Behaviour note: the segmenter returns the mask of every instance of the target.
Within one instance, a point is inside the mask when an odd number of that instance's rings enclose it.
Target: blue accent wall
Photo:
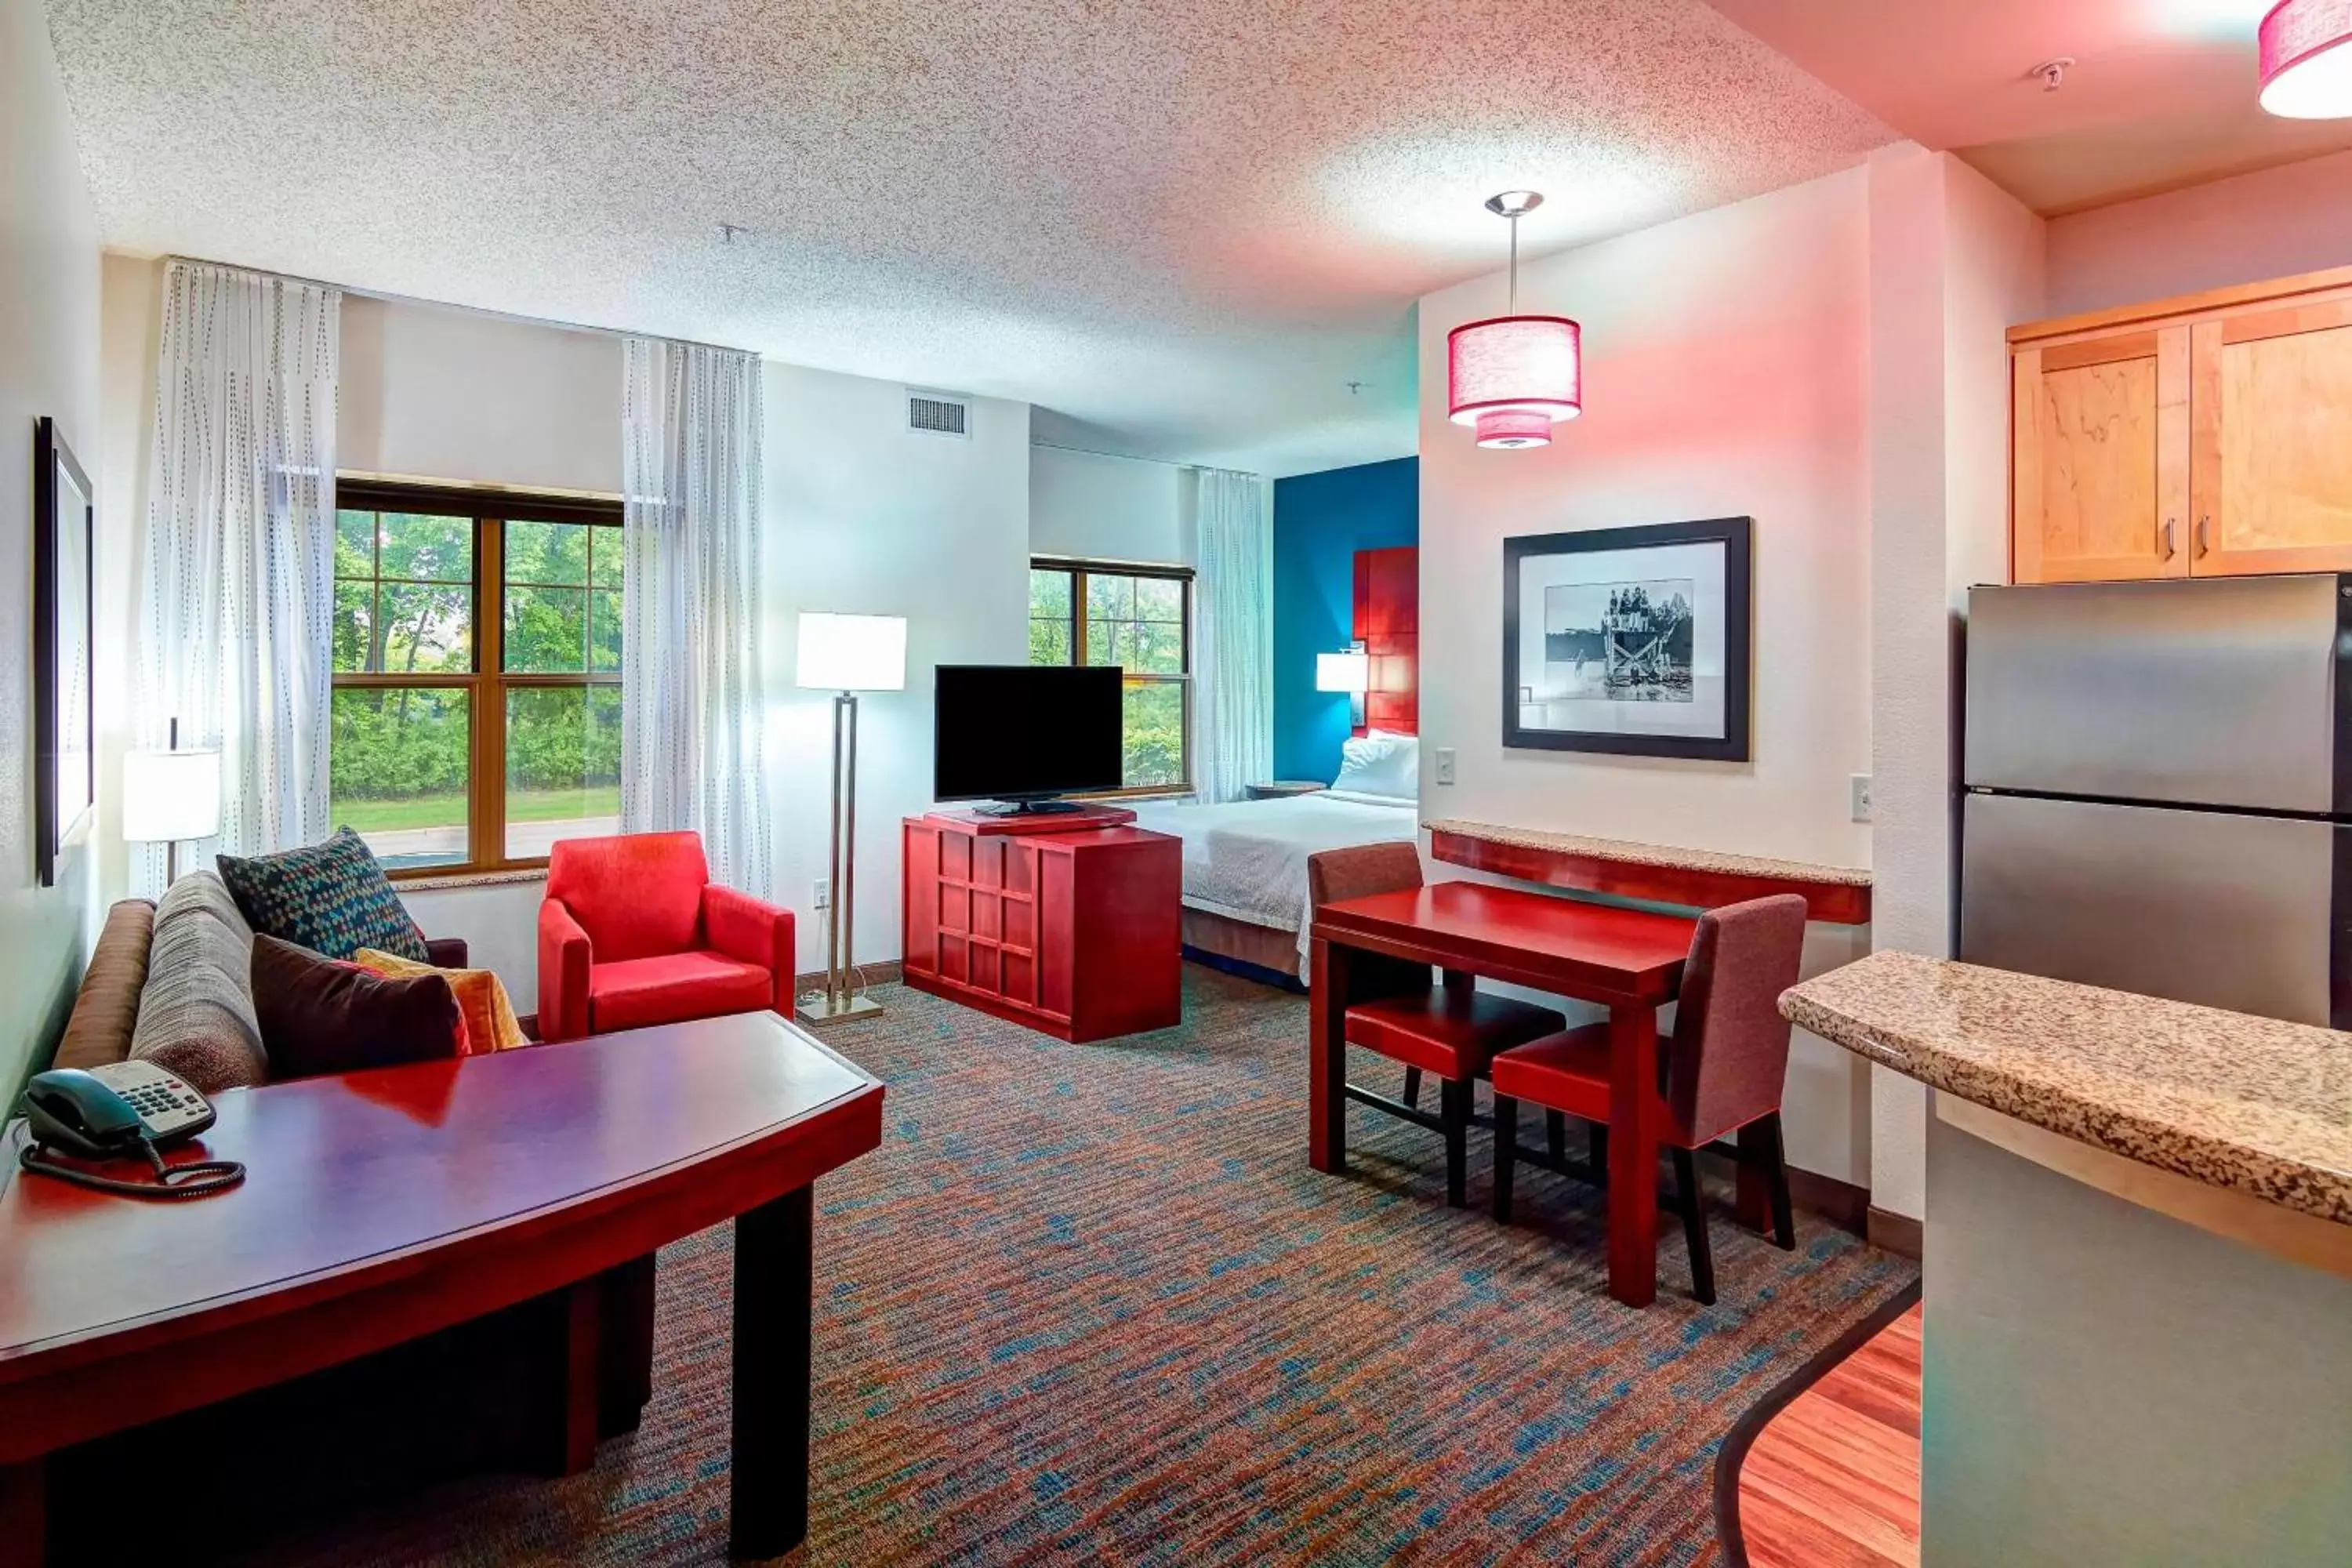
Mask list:
[[[1354,555],[1360,550],[1418,545],[1418,458],[1406,458],[1278,479],[1274,485],[1274,762],[1278,778],[1330,781],[1339,770],[1341,745],[1350,731],[1349,700],[1344,696],[1314,689],[1315,655],[1342,648],[1352,639]]]

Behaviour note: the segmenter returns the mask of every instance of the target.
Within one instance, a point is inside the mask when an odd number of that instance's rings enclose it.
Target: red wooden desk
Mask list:
[[[772,1014],[760,1013],[607,1035],[572,1043],[277,1085],[217,1096],[218,1121],[195,1147],[249,1165],[244,1184],[219,1195],[167,1205],[108,1196],[17,1171],[12,1136],[0,1200],[0,1552],[10,1563],[40,1562],[44,1457],[62,1447],[356,1358],[533,1298],[568,1289],[567,1384],[559,1440],[583,1468],[595,1438],[596,1276],[672,1240],[736,1218],[731,1542],[740,1555],[771,1557],[796,1545],[806,1531],[813,1181],[879,1144],[882,1085]]]
[[[1675,995],[1696,923],[1692,919],[1595,905],[1514,889],[1453,881],[1323,905],[1316,912],[1311,944],[1310,1163],[1318,1170],[1337,1173],[1345,1163],[1345,1038],[1349,954],[1360,951],[1434,965],[1453,974],[1480,975],[1609,1007],[1612,1079],[1608,1169],[1611,1294],[1630,1306],[1645,1306],[1654,1299],[1657,1237],[1656,1009]]]

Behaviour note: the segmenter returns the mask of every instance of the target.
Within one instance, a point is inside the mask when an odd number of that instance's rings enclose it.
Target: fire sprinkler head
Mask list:
[[[2040,79],[2045,92],[2056,92],[2063,87],[2066,73],[2077,64],[2074,57],[2055,57],[2038,65],[2026,73],[2029,78]]]

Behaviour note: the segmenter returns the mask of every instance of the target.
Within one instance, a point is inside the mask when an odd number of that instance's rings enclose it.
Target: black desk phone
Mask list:
[[[244,1166],[232,1161],[202,1161],[168,1167],[159,1150],[200,1133],[214,1125],[216,1112],[204,1096],[173,1073],[151,1062],[128,1060],[87,1069],[59,1068],[35,1075],[26,1085],[24,1102],[31,1142],[19,1155],[24,1169],[101,1191],[153,1198],[195,1197],[222,1190],[244,1179]],[[48,1157],[54,1151],[93,1163],[143,1155],[152,1169],[152,1180],[131,1180],[59,1163]]]

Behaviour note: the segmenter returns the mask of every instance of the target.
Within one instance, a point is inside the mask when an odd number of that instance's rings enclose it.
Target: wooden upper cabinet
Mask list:
[[[2189,563],[2181,525],[2189,502],[2186,455],[2190,369],[2189,330],[2173,327],[2021,353],[2014,356],[2013,502],[2015,573],[2020,582],[2070,582],[2186,574]]]
[[[2197,525],[2192,570],[2202,574],[2352,569],[2352,300],[2200,322],[2194,328],[2195,501]]]
[[[2012,329],[2012,577],[2025,583],[2352,569],[2352,268]]]

